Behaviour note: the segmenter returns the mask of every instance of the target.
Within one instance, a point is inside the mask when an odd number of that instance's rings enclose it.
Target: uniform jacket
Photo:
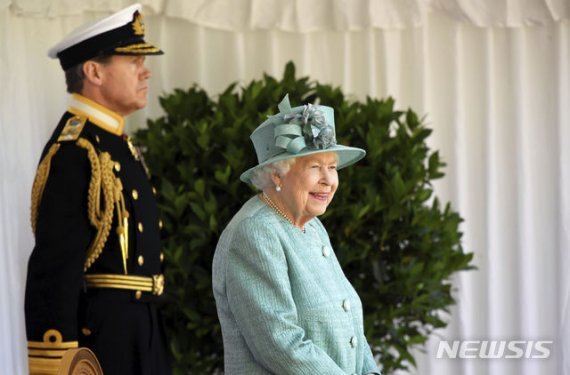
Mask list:
[[[39,367],[52,368],[67,349],[77,347],[90,332],[79,311],[85,303],[87,287],[84,275],[104,274],[138,276],[149,276],[161,274],[160,224],[159,214],[153,191],[136,150],[122,133],[124,120],[114,113],[79,95],[73,95],[73,103],[61,120],[44,150],[34,185],[35,204],[32,208],[32,216],[35,227],[35,246],[29,260],[25,300],[26,325],[31,372]],[[122,196],[123,209],[119,215],[120,205],[113,206],[108,230],[106,239],[100,242],[102,248],[94,254],[90,249],[102,235],[93,221],[105,222],[103,217],[91,218],[89,212],[94,212],[92,197],[100,194],[99,211],[103,212],[110,203],[100,188],[92,186],[100,172],[95,167],[98,162],[103,169],[103,154],[109,155],[116,198]],[[139,303],[156,301],[158,297],[152,293],[132,290],[121,290],[112,298]],[[119,217],[129,223],[123,226],[127,236],[122,238],[129,246],[122,247],[117,233]]]
[[[323,225],[316,217],[306,224],[304,233],[277,214],[256,196],[249,200],[235,216],[222,234],[217,246],[213,263],[213,288],[223,335],[225,367],[225,373],[229,375],[286,374],[355,374],[380,373],[364,334],[361,301],[341,269]]]

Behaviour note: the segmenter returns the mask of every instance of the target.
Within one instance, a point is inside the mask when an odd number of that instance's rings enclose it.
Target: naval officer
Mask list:
[[[49,51],[48,56],[58,59],[64,71],[71,104],[60,120],[42,153],[32,191],[31,219],[35,238],[35,246],[29,260],[26,286],[25,309],[30,374],[56,374],[65,355],[78,348],[86,348],[96,356],[105,375],[122,375],[167,374],[171,372],[165,337],[157,305],[164,291],[163,262],[160,241],[161,223],[153,189],[139,151],[124,131],[124,117],[146,105],[150,71],[145,65],[146,55],[161,55],[162,51],[144,40],[145,31],[140,4],[135,4],[101,20],[77,28]]]

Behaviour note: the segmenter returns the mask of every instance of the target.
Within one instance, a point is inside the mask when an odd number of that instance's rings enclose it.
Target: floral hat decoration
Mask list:
[[[279,113],[271,116],[254,130],[250,137],[254,146],[259,164],[243,173],[240,178],[243,182],[250,183],[253,172],[259,168],[277,161],[324,152],[335,152],[338,157],[337,170],[355,163],[364,157],[366,153],[363,149],[345,146],[337,144],[333,108],[326,106],[308,104],[292,108],[287,94],[278,105]]]

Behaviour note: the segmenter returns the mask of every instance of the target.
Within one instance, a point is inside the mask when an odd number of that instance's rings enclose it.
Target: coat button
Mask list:
[[[160,255],[160,262],[162,263],[164,260],[164,254],[161,250]]]
[[[350,311],[351,307],[350,302],[348,299],[344,299],[346,300],[343,300],[342,304],[342,308],[346,311]]]
[[[324,257],[328,257],[330,253],[329,247],[326,245],[325,244],[322,248],[322,254]]]
[[[85,327],[81,329],[82,334],[85,336],[90,336],[92,333],[90,329],[86,327]]]
[[[152,190],[153,194],[156,195],[157,193],[157,191],[155,187],[153,185]]]
[[[137,290],[135,294],[135,298],[138,300],[140,300],[142,296],[142,291],[138,290]]]
[[[133,189],[132,192],[132,197],[134,200],[138,200],[139,194],[137,190],[135,189]]]
[[[144,228],[143,229],[143,225],[140,221],[138,224],[138,230],[141,234],[142,233]]]
[[[354,348],[357,346],[357,338],[354,336],[352,336],[350,340],[350,345],[353,349]]]
[[[121,164],[119,162],[115,162],[114,167],[114,168],[116,172],[120,172],[121,168]]]
[[[163,221],[161,220],[159,220],[159,229],[162,229],[163,227]]]
[[[141,255],[140,254],[137,260],[139,266],[143,266],[144,262],[144,257]]]
[[[98,135],[96,135],[95,138],[97,143],[100,143],[100,139]]]

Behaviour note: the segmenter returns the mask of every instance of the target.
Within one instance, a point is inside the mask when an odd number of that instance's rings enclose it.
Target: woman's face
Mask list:
[[[339,183],[337,171],[337,155],[333,152],[326,152],[316,154],[298,157],[285,176],[276,176],[274,182],[281,187],[281,191],[275,194],[283,205],[286,212],[293,219],[295,223],[303,224],[314,217],[321,215],[326,211],[328,205],[332,200]]]

